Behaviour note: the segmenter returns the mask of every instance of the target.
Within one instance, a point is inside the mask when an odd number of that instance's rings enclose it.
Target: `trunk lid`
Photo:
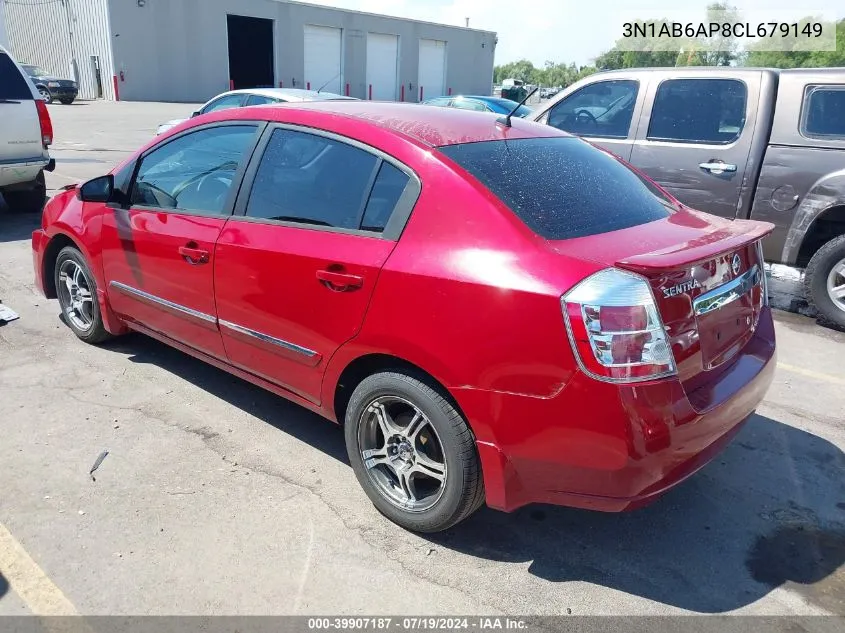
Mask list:
[[[773,225],[755,221],[729,220],[683,208],[665,219],[609,233],[551,243],[558,252],[640,274],[649,281],[670,342],[680,378],[687,392],[693,391],[718,376],[754,334],[763,305],[765,269],[757,243],[773,230]]]

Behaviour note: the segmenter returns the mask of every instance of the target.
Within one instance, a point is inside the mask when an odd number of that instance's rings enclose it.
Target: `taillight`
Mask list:
[[[640,276],[615,269],[605,269],[587,278],[560,299],[569,337],[581,368],[590,375],[601,380],[615,382],[634,382],[654,379],[676,374],[676,366],[663,324],[648,282]]]
[[[37,109],[41,133],[42,143],[45,150],[53,141],[53,129],[51,120],[45,100],[38,99],[35,101]]]

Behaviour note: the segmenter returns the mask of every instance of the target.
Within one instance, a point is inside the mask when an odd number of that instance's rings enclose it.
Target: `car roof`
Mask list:
[[[280,108],[254,107],[225,110],[220,113],[220,118],[252,118],[260,111],[260,119],[284,121],[294,111],[317,113],[354,119],[361,123],[379,127],[410,138],[421,144],[434,147],[464,143],[527,138],[553,137],[570,135],[553,127],[527,121],[514,116],[509,127],[496,122],[503,115],[411,103],[367,101],[363,100],[305,102]],[[314,121],[315,127],[319,126],[319,121]]]
[[[343,100],[352,100],[352,98],[330,92],[291,88],[251,88],[234,90],[223,93],[214,98],[228,94],[250,94],[285,99],[292,101],[308,101],[338,99]]]

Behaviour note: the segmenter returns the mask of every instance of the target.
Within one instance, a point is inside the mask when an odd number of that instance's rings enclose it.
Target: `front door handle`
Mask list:
[[[328,269],[326,270],[317,270],[316,275],[317,279],[327,287],[332,290],[339,291],[354,290],[362,287],[364,282],[363,277],[356,275],[343,272],[339,270],[334,270]]]
[[[208,263],[209,259],[209,251],[199,248],[196,242],[190,241],[186,245],[179,247],[178,252],[190,265],[198,265]]]
[[[699,168],[708,171],[713,174],[718,175],[726,172],[733,173],[737,171],[737,165],[726,163],[721,160],[711,160],[699,164]]]

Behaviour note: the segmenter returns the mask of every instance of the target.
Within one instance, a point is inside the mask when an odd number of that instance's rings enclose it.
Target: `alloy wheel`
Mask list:
[[[840,310],[845,311],[845,258],[836,263],[832,268],[828,276],[826,285],[828,294],[834,305]]]
[[[79,330],[83,332],[90,330],[94,322],[94,308],[90,282],[81,266],[75,260],[67,259],[60,265],[58,291],[60,304],[67,319]]]
[[[358,444],[367,474],[381,495],[398,508],[413,512],[422,512],[434,506],[441,497],[445,488],[447,472],[443,447],[435,429],[428,417],[414,404],[397,396],[382,396],[375,399],[365,407],[358,424]]]

